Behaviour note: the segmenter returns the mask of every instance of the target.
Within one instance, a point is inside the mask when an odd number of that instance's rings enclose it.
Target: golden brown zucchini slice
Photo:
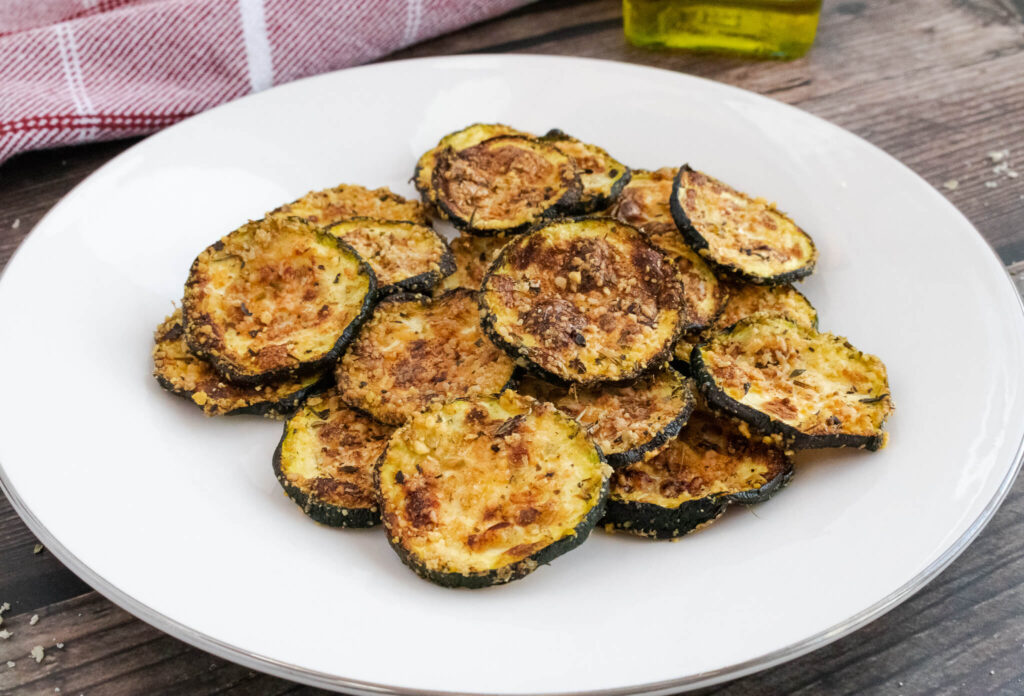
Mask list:
[[[480,329],[476,293],[459,288],[434,299],[410,295],[394,295],[381,301],[340,362],[336,371],[337,383],[345,401],[384,423],[400,426],[434,400],[499,393],[509,384],[515,368],[513,361],[485,339]]]
[[[612,467],[618,467],[650,457],[663,449],[685,424],[694,406],[694,384],[670,367],[630,383],[602,385],[590,388],[556,386],[533,377],[525,377],[516,388],[518,392],[553,404],[560,410],[584,425]]]
[[[816,329],[818,324],[817,312],[804,295],[791,285],[766,286],[746,283],[723,282],[729,297],[724,310],[707,332],[688,332],[677,342],[675,350],[675,360],[687,364],[694,345],[704,340],[708,340],[715,332],[726,329],[742,319],[761,313],[787,317],[799,324]]]
[[[462,233],[450,242],[450,248],[454,258],[455,271],[444,279],[435,289],[436,296],[453,288],[467,288],[476,291],[480,289],[484,275],[493,261],[510,238],[505,235],[498,235],[485,237]]]
[[[503,124],[487,124],[477,123],[447,135],[442,138],[435,147],[424,153],[417,162],[413,177],[414,184],[425,202],[436,204],[432,187],[433,173],[437,158],[440,153],[449,148],[456,151],[462,150],[476,145],[491,138],[502,135],[520,135],[532,137],[529,133],[523,132]]]
[[[485,277],[480,300],[485,333],[500,347],[525,363],[545,380],[587,384],[630,379],[658,368],[667,360],[681,329],[683,286],[679,273],[647,239],[634,228],[607,218],[585,218],[557,222],[515,239],[505,246]]]
[[[649,234],[676,231],[676,227],[670,208],[670,201],[676,168],[665,167],[657,170],[632,170],[632,176],[609,211],[610,216],[620,221],[631,225]]]
[[[495,137],[463,150],[447,149],[438,154],[433,174],[432,185],[437,205],[454,226],[474,234],[484,235],[521,233],[543,220],[563,213],[578,203],[582,190],[581,179],[573,160],[553,145],[523,136],[508,135]]]
[[[274,473],[285,491],[310,518],[325,525],[339,527],[370,527],[380,523],[380,516],[373,479],[373,471],[377,460],[383,452],[394,429],[350,408],[343,403],[336,390],[312,397],[287,422],[273,458]]]
[[[697,409],[676,439],[672,440],[664,451],[652,458],[616,470],[613,475],[606,515],[602,522],[608,530],[620,530],[655,538],[675,538],[704,527],[719,517],[730,502],[749,504],[765,501],[789,481],[793,471],[791,458],[781,448],[745,437],[730,419],[718,417],[703,409]]]
[[[755,315],[714,336],[709,342],[698,345],[691,354],[691,368],[699,387],[711,406],[733,415],[765,434],[779,434],[797,448],[858,447],[875,450],[884,445],[887,436],[881,427],[892,409],[885,365],[877,357],[858,351],[844,338],[803,326],[783,317]]]
[[[160,385],[171,392],[186,398],[201,408],[206,416],[251,414],[278,417],[290,413],[303,398],[327,386],[331,381],[330,370],[257,386],[240,386],[225,381],[208,362],[192,354],[185,341],[180,309],[176,309],[157,329],[153,351],[154,375]]]
[[[385,221],[363,218],[356,218],[336,223],[328,228],[329,232],[339,237],[348,244],[373,268],[378,284],[378,294],[383,295],[402,290],[412,292],[428,292],[444,278],[455,270],[455,260],[445,240],[429,225],[399,221]]]
[[[408,200],[385,187],[371,190],[359,185],[342,184],[334,188],[311,192],[268,213],[267,217],[298,217],[323,228],[340,221],[355,218],[371,218],[380,220],[405,221],[426,224],[429,218],[425,204]]]
[[[209,360],[217,371],[237,384],[257,384],[298,374],[307,374],[323,369],[336,360],[370,310],[377,283],[372,270],[352,248],[338,238],[296,218],[273,218],[246,224],[203,251],[193,263],[185,289],[183,309],[186,340],[192,352]]]
[[[589,214],[608,207],[618,196],[630,179],[631,173],[629,168],[609,155],[607,151],[595,145],[583,142],[558,129],[552,129],[541,138],[542,141],[552,143],[560,150],[573,158],[580,173],[582,185],[582,195],[577,204],[567,213],[577,215]]]
[[[383,521],[390,543],[403,561],[423,578],[444,586],[473,588],[509,582],[522,577],[582,543],[602,515],[610,470],[583,427],[554,408],[507,390],[502,396],[437,403],[394,433],[376,469]]]
[[[672,216],[689,245],[719,269],[738,274],[749,282],[764,284],[789,284],[812,273],[817,259],[817,251],[811,238],[787,216],[763,199],[754,199],[703,173],[684,165],[677,173],[670,201]]]

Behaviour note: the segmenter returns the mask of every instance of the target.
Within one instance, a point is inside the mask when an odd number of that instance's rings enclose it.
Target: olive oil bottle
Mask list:
[[[624,31],[628,39],[637,46],[720,52],[771,58],[791,59],[805,54],[814,41],[823,0],[623,0]]]

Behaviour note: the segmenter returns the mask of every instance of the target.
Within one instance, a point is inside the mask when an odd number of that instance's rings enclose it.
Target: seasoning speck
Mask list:
[[[5,630],[0,630],[0,639],[6,640],[10,638],[13,634],[11,632],[4,629]]]
[[[64,643],[62,642],[58,642],[57,641],[56,646],[59,649],[63,649],[64,647]]]
[[[16,665],[17,664],[13,661],[7,661],[6,665],[7,665],[8,668],[14,668]]]
[[[36,543],[34,546],[33,551],[34,554],[38,554],[42,552],[44,550],[44,546],[40,543]]]
[[[37,663],[41,663],[44,657],[44,648],[40,645],[36,645],[31,649],[30,654],[36,661]]]
[[[30,619],[29,624],[31,626],[33,626],[37,624],[39,620],[39,618],[38,614],[34,614]]]
[[[1008,150],[1004,150],[997,151],[991,151],[986,155],[993,163],[997,163],[1002,161],[1006,158],[1008,154]]]
[[[958,180],[955,179],[951,179],[944,182],[943,186],[948,190],[955,190],[958,188],[959,184]]]
[[[0,606],[0,614],[1,614],[6,611],[9,611],[11,607],[9,603],[5,602]]]
[[[20,226],[20,218],[16,218],[13,222],[11,226],[12,229],[18,229]]]

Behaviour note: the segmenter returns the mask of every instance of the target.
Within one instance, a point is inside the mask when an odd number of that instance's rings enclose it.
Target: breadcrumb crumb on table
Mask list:
[[[31,649],[30,653],[31,657],[33,657],[37,663],[41,663],[45,656],[44,650],[41,645],[36,645]]]

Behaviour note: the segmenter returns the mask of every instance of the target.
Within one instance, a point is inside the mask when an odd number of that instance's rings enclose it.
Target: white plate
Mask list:
[[[547,57],[481,56],[386,63],[300,81],[223,106],[153,136],[105,165],[50,212],[20,248],[0,282],[0,365],[5,366],[0,432],[3,484],[17,509],[48,548],[98,590],[153,625],[215,654],[292,679],[347,690],[513,693],[676,690],[754,671],[823,645],[877,617],[923,585],[962,551],[994,512],[1018,469],[1024,425],[1021,364],[1024,330],[1020,301],[998,260],[967,221],[927,184],[886,154],[833,125],[761,96],[688,76],[609,62]],[[481,591],[447,591],[420,580],[402,565],[378,531],[340,531],[314,525],[280,491],[269,462],[282,425],[254,418],[205,419],[192,405],[161,390],[150,375],[151,332],[178,298],[192,257],[221,234],[310,189],[351,181],[413,194],[408,180],[417,156],[444,134],[474,121],[501,121],[540,133],[556,125],[639,168],[688,163],[777,202],[816,238],[822,258],[817,272],[802,288],[820,311],[821,324],[887,361],[896,406],[889,449],[876,454],[834,451],[802,456],[793,484],[766,506],[734,509],[710,529],[672,544],[595,533],[585,545],[520,582]]]

